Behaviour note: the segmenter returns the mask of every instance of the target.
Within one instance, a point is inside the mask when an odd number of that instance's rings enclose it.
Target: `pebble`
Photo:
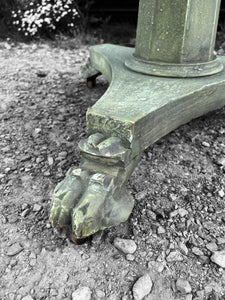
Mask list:
[[[192,300],[193,298],[192,294],[187,294],[185,300]]]
[[[211,257],[211,261],[215,263],[220,266],[220,267],[225,268],[225,250],[220,250],[222,251],[218,251],[214,252],[212,256]]]
[[[135,256],[131,254],[127,254],[126,257],[127,260],[130,261],[134,261],[135,257]]]
[[[67,151],[60,151],[62,152],[58,153],[58,157],[63,158],[64,158],[68,155]]]
[[[34,300],[34,298],[32,296],[28,295],[24,297],[23,296],[22,300]]]
[[[147,191],[142,191],[138,193],[135,195],[136,200],[140,201],[141,200],[142,200],[146,197],[147,193]]]
[[[11,245],[8,249],[6,254],[9,256],[13,256],[18,254],[25,249],[18,243],[14,243],[16,244]]]
[[[105,292],[104,292],[101,290],[97,289],[95,292],[97,299],[105,299]]]
[[[188,255],[188,249],[184,243],[180,242],[179,243],[178,245],[181,251],[184,255]]]
[[[190,283],[187,280],[180,278],[176,281],[176,286],[177,290],[181,292],[183,294],[189,294],[192,290]]]
[[[41,157],[37,157],[36,162],[36,163],[40,164],[39,163],[44,161],[45,160],[44,157],[40,156]]]
[[[89,287],[84,287],[86,286],[82,287],[81,287],[77,289],[77,290],[72,293],[72,300],[91,300],[92,291],[91,291]]]
[[[163,234],[167,232],[166,231],[164,228],[165,227],[159,226],[157,230],[158,235],[159,234]]]
[[[214,252],[218,250],[218,247],[216,243],[214,242],[212,242],[207,244],[206,243],[206,247],[209,251]]]
[[[151,292],[152,286],[153,284],[151,279],[149,275],[150,274],[145,274],[137,280],[132,289],[133,293],[134,300],[141,300]]]
[[[50,166],[53,165],[54,161],[53,157],[49,156],[48,159],[48,163]]]
[[[202,144],[204,147],[210,147],[210,144],[207,142],[203,141]]]
[[[222,189],[218,191],[218,193],[219,197],[223,198],[225,194],[224,190]]]
[[[217,164],[221,166],[225,166],[225,157],[222,158],[217,161]]]
[[[177,250],[173,251],[171,251],[167,257],[166,260],[169,262],[179,261],[183,261],[183,259],[184,259],[182,254]]]
[[[34,212],[39,212],[42,208],[42,206],[38,204],[34,204],[33,209]]]
[[[198,248],[199,247],[194,247],[193,246],[192,251],[196,256],[204,256],[204,253],[202,252],[203,251]]]
[[[165,263],[155,261],[151,261],[148,263],[148,267],[151,271],[152,269],[154,270],[159,273],[160,273],[164,270],[165,266]]]
[[[224,244],[225,244],[225,238],[219,238],[218,237],[217,242],[219,245]]]
[[[179,215],[182,217],[183,217],[189,213],[186,209],[182,208],[180,208],[177,210]]]
[[[30,210],[28,207],[27,209],[26,209],[21,213],[21,217],[24,218],[27,216]]]
[[[132,254],[136,251],[137,247],[136,243],[132,240],[128,239],[123,239],[116,237],[118,238],[115,238],[113,243],[116,248],[126,254]]]

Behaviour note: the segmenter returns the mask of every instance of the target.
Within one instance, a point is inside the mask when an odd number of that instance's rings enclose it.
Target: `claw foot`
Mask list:
[[[49,218],[52,226],[57,227],[63,227],[67,226],[71,224],[71,213],[73,209],[77,203],[82,192],[87,184],[88,172],[80,168],[72,167],[68,171],[64,180],[57,185],[54,191],[53,196],[52,206]]]
[[[126,190],[125,185],[131,173],[139,160],[139,157],[132,157],[132,150],[117,137],[106,137],[99,133],[95,133],[87,139],[83,140],[78,144],[83,158],[79,168],[72,167],[68,172],[64,180],[56,186],[53,196],[52,206],[49,219],[53,227],[60,227],[71,226],[75,239],[82,239],[104,229],[118,225],[127,220],[134,206],[134,201],[132,197]]]

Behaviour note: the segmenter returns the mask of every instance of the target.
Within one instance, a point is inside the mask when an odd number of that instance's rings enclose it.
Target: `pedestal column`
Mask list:
[[[135,51],[133,57],[126,61],[127,67],[138,72],[160,76],[179,77],[194,77],[211,75],[221,71],[223,68],[222,64],[217,60],[214,54],[214,50],[220,5],[220,0],[140,0],[138,21]]]

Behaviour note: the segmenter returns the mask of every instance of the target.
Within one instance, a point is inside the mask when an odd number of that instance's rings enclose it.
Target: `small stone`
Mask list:
[[[183,261],[183,259],[184,259],[182,254],[177,250],[173,251],[171,251],[167,257],[166,260],[169,262],[179,261]]]
[[[209,251],[214,252],[218,250],[218,247],[216,243],[214,242],[212,242],[207,244],[206,243],[206,247]]]
[[[147,191],[142,191],[138,193],[135,195],[136,200],[140,201],[141,200],[142,200],[146,197],[147,193]]]
[[[204,147],[210,147],[210,144],[207,142],[203,141],[202,144]]]
[[[24,218],[29,214],[30,209],[28,208],[26,209],[21,213],[21,217]]]
[[[16,244],[11,245],[8,249],[6,254],[9,256],[13,256],[18,254],[22,251],[23,251],[24,248],[18,243],[14,243]]]
[[[97,289],[95,292],[95,293],[97,297],[97,299],[105,299],[105,292],[104,292],[101,290]]]
[[[38,134],[43,130],[40,128],[35,128],[35,133]]]
[[[193,247],[192,250],[193,253],[197,256],[204,256],[204,253],[197,247]]]
[[[217,242],[219,245],[224,244],[225,244],[225,238],[219,238],[218,237]]]
[[[186,209],[182,208],[179,208],[178,210],[178,214],[182,217],[183,217],[189,213]]]
[[[154,270],[159,273],[160,273],[164,270],[165,266],[165,261],[164,263],[162,262],[155,261],[151,261],[148,263],[148,267],[151,271],[152,269]]]
[[[127,254],[126,257],[127,260],[130,261],[134,261],[135,257],[135,256],[131,254]]]
[[[48,73],[48,71],[40,70],[38,70],[37,73],[36,73],[38,77],[46,77]]]
[[[49,156],[48,157],[48,163],[50,166],[53,165],[54,161],[53,157]]]
[[[157,233],[159,234],[163,234],[167,231],[161,226],[159,226],[157,230]]]
[[[225,268],[225,250],[220,250],[222,251],[218,251],[214,252],[212,256],[211,257],[211,261],[215,263],[220,266],[220,267]]]
[[[67,151],[63,151],[59,153],[58,152],[58,157],[64,158],[68,155]]]
[[[181,251],[184,255],[188,255],[188,249],[184,243],[180,242],[179,243],[178,245]]]
[[[219,197],[223,198],[225,194],[224,190],[222,189],[218,191],[218,193]]]
[[[42,206],[38,204],[34,204],[33,209],[34,212],[39,212],[42,208]]]
[[[176,286],[177,290],[183,294],[189,294],[192,290],[192,289],[189,282],[187,280],[180,278],[179,278],[176,283]]]
[[[150,274],[145,274],[137,280],[132,289],[133,293],[134,300],[141,300],[151,292],[152,286],[153,284],[151,279],[149,275]]]
[[[92,291],[91,291],[89,287],[84,287],[86,286],[82,287],[81,287],[77,289],[77,290],[72,293],[72,300],[91,300]]]
[[[37,156],[36,163],[38,164],[44,161],[44,157],[40,156],[38,158]]]
[[[136,251],[137,247],[137,246],[133,240],[127,239],[122,239],[117,237],[117,238],[114,239],[114,246],[119,250],[126,254],[132,254]]]
[[[32,296],[28,295],[24,297],[23,296],[22,300],[34,300],[34,298]]]
[[[221,166],[225,166],[225,157],[221,158],[217,161],[217,163],[220,167]]]
[[[191,294],[187,294],[185,300],[192,300],[193,299],[193,295]]]

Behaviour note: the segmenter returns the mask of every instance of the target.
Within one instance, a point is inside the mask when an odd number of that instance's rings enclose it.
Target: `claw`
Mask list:
[[[67,173],[65,179],[56,186],[53,196],[53,200],[49,218],[52,226],[57,227],[63,227],[67,226],[71,224],[71,213],[74,207],[79,200],[79,198],[88,180],[88,172],[83,170],[79,168],[72,167]]]
[[[115,182],[115,178],[102,174],[97,173],[90,178],[89,184],[87,189],[83,195],[79,202],[75,207],[73,211],[72,218],[72,225],[74,233],[77,239],[81,239],[88,236],[93,234],[98,231],[117,225],[127,220],[133,208],[134,202],[132,197],[123,189],[121,193],[115,196],[115,192],[117,189]]]

